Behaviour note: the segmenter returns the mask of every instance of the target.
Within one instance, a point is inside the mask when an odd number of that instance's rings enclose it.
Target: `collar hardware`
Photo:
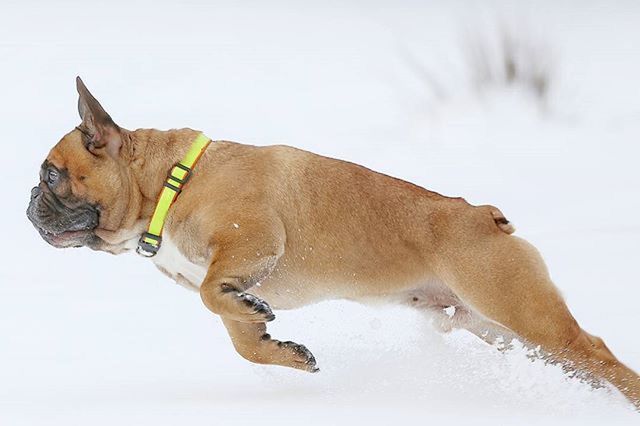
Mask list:
[[[182,188],[174,185],[168,181],[163,183],[163,186],[170,189],[174,191],[178,194],[182,192]],[[172,179],[170,178],[169,178],[167,179]]]
[[[167,180],[172,180],[179,185],[183,185],[187,183],[190,179],[192,174],[192,169],[186,166],[179,162],[178,162],[173,165],[172,170],[168,175]],[[180,178],[173,174],[173,169],[177,168],[185,172],[184,176]],[[168,183],[170,182],[165,182]]]
[[[183,187],[192,178],[193,168],[211,142],[212,141],[201,132],[194,140],[189,150],[181,161],[174,164],[171,168],[164,182],[153,214],[149,223],[147,231],[142,234],[138,242],[136,252],[143,257],[152,257],[156,255],[160,248],[162,241],[162,232],[168,212],[175,200],[182,191]]]
[[[142,235],[138,243],[138,247],[136,249],[136,253],[144,257],[152,257],[156,255],[159,249],[162,239],[160,236],[154,235],[146,232],[142,234]],[[153,243],[146,242],[149,240],[155,242]]]

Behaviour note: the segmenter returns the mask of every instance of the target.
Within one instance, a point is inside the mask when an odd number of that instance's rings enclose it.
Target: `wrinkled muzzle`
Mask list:
[[[93,230],[99,225],[99,213],[96,207],[88,203],[74,203],[73,207],[66,206],[53,192],[43,190],[37,186],[32,189],[29,205],[26,213],[28,218],[32,223],[46,242],[58,248],[87,246],[95,237]]]

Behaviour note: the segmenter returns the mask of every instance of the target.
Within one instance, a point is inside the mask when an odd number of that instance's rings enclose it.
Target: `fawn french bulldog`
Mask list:
[[[291,367],[312,372],[317,371],[315,358],[303,345],[276,340],[266,333],[266,323],[275,319],[272,309],[291,309],[326,299],[379,300],[410,305],[434,316],[436,326],[445,331],[462,327],[493,345],[499,337],[516,338],[543,349],[549,359],[579,371],[596,380],[606,380],[615,386],[639,409],[640,405],[640,377],[616,359],[601,339],[582,330],[551,281],[542,258],[533,246],[513,235],[514,229],[499,209],[492,206],[472,206],[461,198],[450,198],[354,164],[283,146],[256,147],[225,141],[210,141],[194,130],[184,129],[164,131],[149,129],[130,131],[118,126],[78,78],[80,125],[64,136],[52,149],[40,169],[40,182],[32,191],[27,215],[45,241],[56,247],[87,247],[117,254],[136,249],[146,255],[166,274],[199,293],[207,309],[221,316],[238,354],[253,362]],[[197,155],[193,155],[195,140],[200,142]],[[158,232],[150,233],[154,222]]]

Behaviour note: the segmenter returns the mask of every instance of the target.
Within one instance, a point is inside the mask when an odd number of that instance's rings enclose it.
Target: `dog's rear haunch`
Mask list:
[[[541,256],[529,243],[513,235],[514,228],[498,208],[491,206],[474,207],[459,198],[449,198],[354,164],[283,146],[257,147],[218,140],[208,146],[170,210],[163,227],[162,244],[153,261],[165,273],[178,282],[198,291],[206,307],[221,316],[238,353],[251,361],[317,372],[315,357],[303,345],[272,339],[265,324],[276,317],[271,309],[289,309],[327,299],[374,300],[407,304],[435,316],[435,325],[445,332],[454,328],[464,328],[492,345],[503,338],[518,337],[531,346],[540,346],[548,359],[578,370],[596,380],[607,380],[619,389],[636,407],[640,407],[640,378],[614,357],[602,340],[582,331],[551,280]],[[114,253],[129,252],[146,229],[168,171],[185,156],[199,132],[188,129],[164,131],[145,129],[129,131],[118,126],[78,79],[80,125],[62,138],[43,163],[38,186],[32,190],[28,215],[44,239],[56,247],[85,246]],[[451,316],[442,312],[451,306],[456,308]]]

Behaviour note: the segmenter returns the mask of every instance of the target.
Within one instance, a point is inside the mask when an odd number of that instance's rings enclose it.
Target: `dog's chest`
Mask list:
[[[164,233],[162,243],[160,249],[156,255],[152,259],[155,265],[165,274],[176,281],[179,284],[193,290],[198,290],[205,277],[207,271],[206,267],[195,263],[188,259],[179,249],[168,234]]]

